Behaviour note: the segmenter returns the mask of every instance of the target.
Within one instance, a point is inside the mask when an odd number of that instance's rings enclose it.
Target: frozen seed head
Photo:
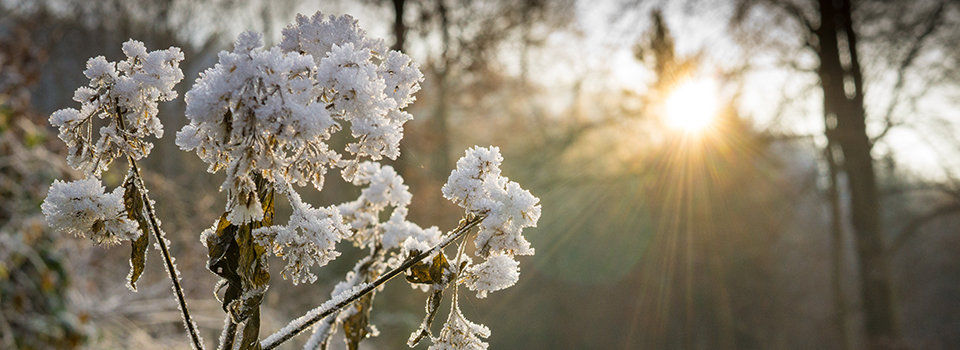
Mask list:
[[[485,298],[488,292],[496,291],[507,288],[515,284],[519,279],[519,262],[509,255],[504,255],[497,254],[489,256],[484,262],[469,267],[466,272],[467,276],[466,285],[470,290],[477,291],[477,298]]]
[[[318,277],[309,270],[314,266],[320,267],[325,265],[341,254],[335,248],[340,239],[349,235],[349,230],[336,207],[315,208],[308,204],[303,202],[298,194],[289,187],[284,193],[290,201],[293,211],[287,225],[275,225],[259,228],[253,231],[253,236],[257,243],[268,248],[269,252],[283,259],[285,264],[281,275],[286,279],[290,279],[294,284],[315,282]]]
[[[541,208],[538,199],[518,184],[501,175],[500,165],[503,159],[497,147],[475,147],[467,150],[465,156],[458,160],[456,169],[452,171],[442,190],[444,197],[464,208],[469,213],[487,216],[480,225],[480,231],[475,241],[480,255],[488,255],[493,252],[515,255],[531,255],[535,252],[522,234],[522,229],[529,227],[534,227],[539,219]]]

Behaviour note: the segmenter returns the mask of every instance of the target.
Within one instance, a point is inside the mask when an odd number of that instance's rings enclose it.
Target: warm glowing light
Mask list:
[[[717,94],[717,82],[712,79],[692,79],[683,83],[671,92],[665,102],[664,120],[667,126],[687,133],[698,133],[708,128],[712,123],[716,115],[718,99]]]

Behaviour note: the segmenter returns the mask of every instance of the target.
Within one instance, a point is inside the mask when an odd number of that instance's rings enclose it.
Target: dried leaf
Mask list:
[[[353,303],[351,307],[355,308],[352,315],[346,318],[343,322],[344,332],[348,349],[353,350],[358,349],[360,341],[368,337],[370,333],[369,322],[369,316],[372,309],[373,298],[375,293],[372,292],[365,295]]]
[[[227,286],[222,302],[223,311],[233,313],[237,322],[241,322],[248,316],[249,312],[231,312],[231,304],[245,293],[257,290],[264,290],[271,278],[261,257],[266,251],[265,247],[256,244],[252,236],[252,231],[260,227],[272,225],[274,213],[274,189],[260,176],[256,176],[258,195],[265,214],[262,221],[248,223],[238,226],[231,223],[227,218],[227,213],[222,214],[217,226],[216,232],[208,238],[208,269],[222,278],[226,280]],[[242,306],[233,306],[234,310],[253,310],[258,309],[259,301],[254,305],[247,305],[250,300],[260,300],[249,297],[242,301]]]
[[[149,244],[149,226],[147,221],[143,214],[144,203],[142,195],[137,186],[132,176],[128,176],[124,185],[125,189],[123,198],[125,208],[128,218],[137,222],[141,233],[138,239],[132,241],[132,245],[130,261],[131,270],[128,276],[128,283],[130,288],[135,291],[137,282],[145,267],[146,257],[146,251]]]
[[[405,276],[408,282],[414,283],[437,284],[444,284],[449,280],[450,266],[443,252],[439,252],[430,263],[419,262],[410,267],[408,274]]]
[[[259,309],[256,309],[253,313],[247,320],[243,330],[242,338],[239,344],[239,350],[260,350],[261,348],[259,340],[260,318]]]

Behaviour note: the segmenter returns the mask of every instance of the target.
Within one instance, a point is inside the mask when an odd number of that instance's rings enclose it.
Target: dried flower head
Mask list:
[[[413,118],[401,109],[413,101],[412,94],[418,90],[422,75],[409,57],[397,52],[385,53],[383,41],[369,39],[350,16],[326,18],[318,13],[312,17],[298,16],[297,23],[283,30],[283,41],[279,47],[264,49],[259,33],[241,33],[232,52],[221,52],[218,65],[204,72],[186,97],[189,124],[178,133],[177,143],[183,150],[195,150],[200,158],[209,164],[211,173],[225,168],[227,175],[222,187],[228,194],[227,210],[231,212],[231,221],[240,224],[260,218],[256,207],[254,176],[259,175],[271,180],[279,176],[286,182],[302,186],[309,182],[321,190],[326,172],[333,167],[345,168],[344,175],[350,181],[359,169],[360,158],[379,159],[383,157],[397,158],[403,123]],[[353,140],[344,149],[353,159],[331,148],[327,142],[333,134],[341,130],[343,122],[349,123]]]
[[[129,219],[125,210],[123,200],[123,188],[119,187],[108,194],[97,178],[87,178],[81,180],[66,182],[56,180],[51,187],[47,197],[41,205],[42,212],[46,217],[47,223],[55,230],[61,233],[75,235],[79,237],[87,237],[99,244],[116,244],[125,239],[133,240],[139,237],[140,232],[135,221]]]
[[[163,129],[158,117],[158,102],[172,100],[178,95],[172,88],[184,77],[178,63],[183,60],[183,53],[175,46],[165,50],[147,52],[142,42],[131,40],[122,45],[126,59],[119,62],[109,62],[102,56],[89,59],[84,74],[91,81],[88,85],[76,89],[73,99],[81,104],[80,110],[69,108],[55,111],[49,119],[52,125],[59,128],[59,136],[68,146],[67,160],[69,165],[85,174],[99,176],[115,158],[125,154],[138,160],[148,155],[154,145],[145,139],[151,135],[161,138]],[[96,141],[93,134],[96,119],[105,120],[99,128]]]

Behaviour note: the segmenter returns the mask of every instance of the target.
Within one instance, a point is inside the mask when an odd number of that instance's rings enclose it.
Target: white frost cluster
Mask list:
[[[375,162],[367,161],[358,164],[353,171],[352,184],[359,186],[365,186],[356,200],[343,203],[337,206],[340,212],[352,230],[351,240],[357,246],[363,248],[381,247],[386,253],[385,267],[398,267],[411,251],[427,251],[441,241],[442,232],[436,227],[423,228],[407,219],[408,209],[412,196],[400,175],[390,166],[384,166]],[[388,220],[381,222],[380,217],[389,208],[393,208]]]
[[[55,111],[48,120],[52,125],[59,128],[59,136],[68,146],[67,162],[70,166],[88,175],[100,175],[117,156],[126,155],[139,159],[149,154],[154,144],[145,140],[150,134],[161,138],[163,131],[158,115],[158,101],[170,101],[178,96],[173,87],[184,77],[178,63],[183,60],[183,53],[175,46],[165,50],[147,52],[142,42],[130,40],[123,44],[122,50],[127,59],[117,62],[109,62],[102,56],[89,59],[84,74],[90,81],[89,85],[76,89],[73,99],[81,104],[80,110],[69,108]],[[98,139],[93,139],[94,119],[106,119],[98,131]]]
[[[327,167],[339,161],[339,156],[329,149],[325,141],[339,127],[314,94],[313,61],[308,55],[282,53],[279,48],[263,49],[260,33],[246,32],[240,35],[232,52],[221,51],[218,64],[202,73],[196,83],[186,95],[186,116],[191,122],[178,132],[176,142],[184,150],[195,150],[199,157],[208,164],[211,172],[226,168],[227,177],[222,186],[230,199],[226,208],[231,212],[231,222],[239,224],[262,219],[262,209],[256,195],[255,171],[269,180],[281,175],[289,182],[301,185],[311,182],[319,189]]]
[[[299,14],[296,23],[284,29],[281,45],[264,49],[260,34],[248,32],[239,35],[232,52],[221,52],[216,66],[203,72],[186,97],[188,124],[177,134],[177,143],[183,150],[193,150],[207,163],[212,173],[224,168],[227,175],[222,188],[228,191],[227,211],[241,211],[233,216],[241,224],[258,218],[255,177],[257,173],[267,179],[283,177],[286,182],[303,186],[310,181],[319,191],[328,168],[345,168],[344,177],[351,181],[363,157],[376,160],[386,157],[394,159],[399,155],[399,142],[403,135],[403,124],[413,117],[401,110],[413,101],[423,75],[410,58],[397,51],[387,52],[383,41],[369,39],[353,18],[346,16],[328,18],[319,13],[309,18]],[[343,128],[343,123],[348,123],[353,139],[342,152],[332,149],[326,141]]]
[[[425,229],[414,223],[407,220],[406,217],[408,212],[406,208],[397,208],[392,214],[389,220],[382,225],[383,231],[382,245],[386,248],[390,248],[401,247],[403,252],[420,251],[427,251],[435,245],[440,242],[442,233],[436,226]]]
[[[522,234],[523,228],[534,227],[539,219],[541,211],[539,200],[528,191],[523,189],[516,183],[501,175],[500,167],[503,160],[498,147],[475,147],[467,150],[465,156],[458,160],[456,169],[452,171],[442,190],[444,197],[464,208],[468,213],[487,216],[480,224],[480,230],[475,240],[478,256],[489,259],[479,265],[468,269],[468,288],[478,291],[478,297],[483,297],[487,292],[502,289],[512,285],[518,280],[517,264],[512,257],[518,255],[532,255],[534,250]]]
[[[433,343],[428,349],[431,350],[483,350],[488,348],[488,344],[480,339],[490,337],[490,329],[483,325],[471,322],[465,318],[460,310],[455,297],[451,311],[438,337],[432,339]]]
[[[295,283],[315,281],[316,277],[308,269],[315,265],[322,266],[339,255],[334,246],[343,238],[361,247],[378,246],[389,225],[380,221],[380,214],[393,207],[389,249],[398,246],[410,236],[422,238],[440,232],[435,229],[427,233],[405,221],[406,207],[412,199],[408,188],[393,168],[373,162],[384,157],[396,159],[404,124],[413,117],[403,109],[413,102],[423,76],[409,57],[397,51],[388,51],[382,40],[370,39],[351,16],[327,17],[318,12],[310,18],[299,14],[296,22],[283,30],[281,44],[273,47],[264,47],[261,35],[251,32],[241,33],[230,52],[220,52],[218,64],[204,72],[186,95],[188,124],[177,133],[177,143],[182,149],[195,152],[209,167],[209,172],[225,171],[226,178],[220,189],[227,192],[227,220],[238,225],[263,220],[264,210],[258,194],[265,184],[286,195],[294,210],[287,224],[259,228],[254,233],[258,242],[286,261],[284,275]],[[338,167],[344,179],[364,188],[357,200],[326,208],[315,208],[303,202],[292,185],[305,186],[308,182],[321,191],[326,172]],[[349,128],[351,137],[343,150],[334,149],[328,141],[343,128]],[[267,179],[258,185],[257,178]]]
[[[295,285],[303,282],[312,283],[318,278],[308,269],[313,266],[323,266],[341,254],[335,250],[335,245],[344,237],[348,236],[350,231],[335,207],[321,208],[314,208],[301,200],[300,195],[293,191],[292,186],[288,186],[287,197],[290,201],[293,211],[286,225],[275,225],[259,228],[253,231],[253,235],[258,244],[267,247],[276,256],[280,257],[286,262],[282,272],[283,277],[292,281]]]
[[[73,99],[80,104],[80,109],[67,108],[56,111],[49,118],[50,123],[59,129],[59,136],[68,146],[67,162],[70,166],[82,172],[87,178],[71,182],[55,181],[41,207],[49,226],[60,232],[90,238],[98,244],[114,244],[124,239],[137,239],[140,234],[136,222],[128,218],[124,201],[124,186],[107,193],[99,177],[117,157],[130,157],[137,160],[148,155],[154,145],[145,139],[151,135],[161,138],[163,129],[158,117],[158,102],[176,99],[177,93],[173,88],[184,76],[178,64],[185,58],[178,47],[148,52],[141,41],[129,40],[123,44],[122,50],[127,58],[118,62],[111,62],[100,56],[88,59],[84,73],[90,82],[76,90]],[[99,119],[103,120],[96,133],[94,123]]]
[[[485,298],[488,292],[500,290],[514,285],[519,279],[519,262],[509,255],[503,255],[495,253],[487,258],[485,262],[471,266],[467,270],[467,275],[471,277],[464,283],[470,290],[477,291],[478,298]]]
[[[46,218],[48,224],[55,230],[61,233],[75,235],[79,237],[88,237],[98,244],[115,244],[125,239],[137,239],[140,234],[136,222],[128,218],[123,203],[123,187],[116,188],[113,192],[107,193],[99,180],[94,177],[81,180],[66,182],[56,180],[51,187],[47,197],[41,205],[42,211]]]

